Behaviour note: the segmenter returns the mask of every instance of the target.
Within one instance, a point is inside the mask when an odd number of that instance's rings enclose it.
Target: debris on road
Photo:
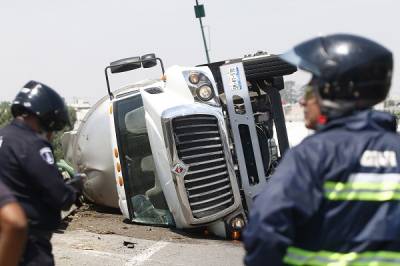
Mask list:
[[[136,243],[128,241],[124,241],[123,244],[125,246],[128,248],[134,248]]]

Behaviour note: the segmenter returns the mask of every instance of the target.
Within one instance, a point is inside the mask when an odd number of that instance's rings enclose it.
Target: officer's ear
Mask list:
[[[46,139],[50,142],[52,139],[54,135],[54,132],[50,131],[51,132],[46,132]]]

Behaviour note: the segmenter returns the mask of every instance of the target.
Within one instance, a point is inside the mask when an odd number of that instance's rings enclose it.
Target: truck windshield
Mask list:
[[[131,220],[138,223],[164,225],[175,225],[172,216],[168,209],[166,202],[159,180],[156,176],[152,154],[147,132],[142,99],[140,93],[118,101],[114,103],[114,118],[121,164],[125,190],[128,207]]]

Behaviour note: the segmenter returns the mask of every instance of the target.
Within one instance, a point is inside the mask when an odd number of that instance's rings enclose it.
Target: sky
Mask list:
[[[70,103],[75,97],[87,100],[93,104],[107,93],[103,69],[111,62],[123,58],[152,53],[163,59],[165,66],[179,65],[190,66],[206,63],[204,48],[199,23],[194,14],[195,0],[115,0],[111,1],[99,0],[24,0],[0,1],[0,72],[1,78],[0,101],[11,101],[22,86],[28,81],[32,79],[48,84],[56,90]],[[384,45],[394,53],[395,67],[391,94],[400,97],[400,0],[338,0],[332,1],[310,0],[246,0],[198,0],[205,6],[206,16],[203,20],[210,50],[211,61],[235,58],[261,50],[274,54],[283,53],[301,41],[321,35],[336,33],[352,33],[370,38]],[[160,70],[138,70],[111,76],[111,83],[114,89],[123,83],[137,81],[144,78],[160,76]]]

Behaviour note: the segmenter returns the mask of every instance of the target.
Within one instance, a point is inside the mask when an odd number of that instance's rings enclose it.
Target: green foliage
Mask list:
[[[394,111],[389,113],[394,114],[392,115],[396,116],[397,121],[399,124],[400,120],[400,111]]]
[[[73,129],[67,126],[61,131],[55,133],[52,140],[52,144],[53,146],[55,159],[58,161],[61,159],[64,159],[61,142],[62,134],[63,136],[64,132],[71,131],[69,130]],[[76,120],[76,113],[74,109],[70,107],[68,107],[69,115],[71,123],[71,126],[72,128]]]
[[[54,150],[54,155],[57,161],[61,159],[63,159],[63,155],[61,143],[61,138],[64,132],[71,130],[68,126],[64,130],[57,132],[53,137],[52,143]],[[10,109],[10,103],[8,102],[0,102],[0,127],[2,127],[9,123],[13,118]],[[76,119],[76,114],[74,109],[70,107],[68,107],[68,108],[71,124],[72,125],[75,123]]]
[[[391,99],[388,99],[384,101],[384,108],[392,107],[396,106],[396,101],[395,101]]]
[[[0,127],[2,127],[9,123],[8,122],[12,120],[12,115],[10,109],[10,103],[8,102],[1,102],[0,105]]]

